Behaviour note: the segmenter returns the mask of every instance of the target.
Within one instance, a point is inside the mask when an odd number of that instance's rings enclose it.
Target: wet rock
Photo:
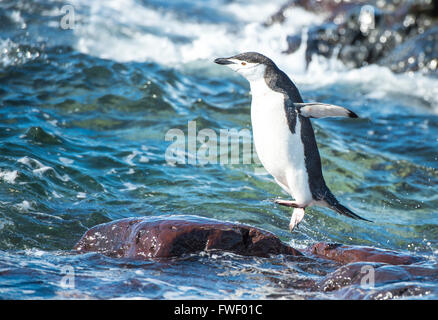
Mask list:
[[[263,230],[241,224],[225,222],[200,217],[188,216],[163,216],[161,217],[131,218],[119,220],[104,224],[98,225],[90,229],[86,233],[75,246],[74,250],[79,253],[92,252],[98,252],[111,257],[140,259],[172,257],[203,251],[218,250],[231,252],[242,255],[267,257],[276,254],[283,254],[301,256],[300,252],[284,244],[273,234]]]
[[[374,6],[369,4],[365,5],[358,4],[346,11],[333,16],[331,21],[319,26],[309,29],[306,54],[306,59],[308,64],[314,54],[322,55],[326,57],[330,57],[334,55],[348,66],[355,68],[370,64],[375,63],[409,36],[411,32],[411,27],[400,25],[395,26],[392,16]]]
[[[436,74],[437,66],[436,31],[431,31],[438,23],[438,1],[423,0],[414,2],[405,0],[367,1],[356,0],[351,1],[331,0],[327,1],[307,0],[295,0],[287,3],[264,24],[267,26],[284,21],[288,15],[287,10],[292,7],[301,7],[311,12],[323,13],[328,17],[323,24],[310,27],[307,33],[306,56],[306,61],[308,65],[316,54],[326,57],[336,57],[349,67],[356,68],[375,63],[387,66],[396,72],[415,71]],[[291,53],[296,51],[297,44],[301,44],[301,35],[291,35],[287,37],[288,49],[284,52]]]
[[[421,285],[422,281],[434,282],[438,279],[437,266],[405,265],[391,265],[383,263],[357,262],[342,266],[322,279],[319,284],[319,290],[327,292],[333,292],[336,297],[344,299],[389,299],[430,294],[437,290],[427,285]]]
[[[364,262],[385,263],[393,265],[406,265],[415,263],[422,260],[418,257],[388,250],[362,246],[351,246],[339,244],[331,244],[323,242],[312,245],[308,251],[312,254],[339,262],[339,263],[344,264],[355,262]]]
[[[333,15],[335,13],[344,11],[354,6],[358,3],[365,3],[365,0],[348,1],[342,0],[323,0],[325,1],[317,0],[289,0],[275,13],[264,23],[265,26],[269,26],[276,23],[281,23],[285,21],[288,14],[287,11],[291,8],[295,7],[299,7],[311,12],[325,14],[329,13]]]
[[[438,65],[438,25],[424,33],[416,36],[397,47],[393,50],[384,58],[379,61],[379,64],[388,66],[392,70],[395,72],[418,71],[423,71],[421,72],[437,75]]]
[[[320,284],[320,289],[323,291],[333,291],[341,289],[341,288],[353,285],[362,285],[365,289],[376,284],[411,280],[411,275],[401,267],[379,263],[358,262],[356,263],[352,263],[341,267],[323,279]],[[372,281],[375,283],[370,283],[370,277],[372,275]]]
[[[47,144],[52,145],[61,144],[62,142],[58,137],[45,131],[41,127],[37,126],[38,127],[33,127],[29,128],[25,135],[26,138],[35,143],[40,144]]]
[[[283,53],[291,54],[292,53],[298,50],[301,45],[302,41],[301,36],[299,35],[289,35],[286,40],[288,44],[288,48]]]
[[[438,279],[437,265],[425,264],[421,258],[403,253],[375,248],[359,246],[350,246],[337,244],[317,243],[308,250],[309,253],[338,262],[344,265],[327,274],[317,285],[319,291],[332,292],[336,298],[347,299],[390,299],[414,296],[426,296],[435,292],[437,288],[432,288],[428,285],[421,285],[422,280],[434,284]]]
[[[419,282],[412,284],[408,284],[404,281],[399,283],[391,283],[378,287],[365,289],[360,286],[350,286],[342,289],[335,293],[336,297],[341,299],[358,300],[356,299],[369,300],[382,300],[397,299],[413,297],[417,299],[431,295],[435,295],[438,290],[437,290],[436,286],[433,286]]]

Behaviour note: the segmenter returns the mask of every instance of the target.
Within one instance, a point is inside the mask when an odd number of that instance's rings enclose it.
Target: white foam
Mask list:
[[[4,229],[7,226],[14,226],[14,222],[11,220],[4,218],[0,218],[0,230]]]
[[[39,216],[41,217],[54,219],[59,220],[63,220],[62,218],[54,215],[46,214],[48,213],[38,212],[32,212],[33,215]]]
[[[20,25],[18,26],[22,29],[25,29],[27,25],[26,24],[19,11],[13,10],[10,14],[10,18],[16,23]]]
[[[87,198],[87,194],[83,192],[78,192],[76,196],[78,199],[83,199]]]
[[[49,171],[53,171],[55,175],[58,179],[63,181],[66,182],[71,180],[69,176],[66,174],[62,176],[53,168],[49,166],[47,166],[43,164],[39,161],[35,159],[26,156],[17,160],[17,162],[21,163],[31,168],[33,173],[38,176],[41,177],[43,176],[45,172]]]
[[[139,162],[143,163],[147,163],[151,160],[147,157],[148,156],[142,155],[139,160]]]
[[[132,191],[138,189],[139,186],[136,185],[129,182],[124,183],[122,184],[126,187],[125,189],[121,189],[121,191]]]
[[[53,189],[52,193],[53,197],[58,198],[62,198],[63,196],[59,194],[55,191]]]
[[[0,39],[0,64],[5,65],[3,66],[8,66],[12,64],[13,64],[13,60],[9,57],[8,52],[18,46],[18,45],[13,42],[9,39],[4,40]]]
[[[30,202],[26,200],[23,200],[22,202],[15,205],[15,207],[21,211],[28,211],[32,209],[33,209],[33,208]]]
[[[11,171],[6,170],[4,171],[0,170],[0,179],[1,179],[6,182],[11,184],[15,184],[15,179],[16,179],[18,175],[18,171],[17,170]]]
[[[63,164],[68,165],[73,164],[74,162],[74,160],[63,157],[59,157],[59,159]]]
[[[145,7],[133,0],[125,0],[122,5],[117,0],[109,0],[105,2],[78,0],[73,1],[73,5],[89,6],[90,16],[82,17],[84,23],[77,26],[74,31],[77,38],[76,47],[80,52],[122,62],[151,60],[171,65],[193,61],[200,59],[210,59],[219,55],[235,54],[242,51],[257,50],[272,55],[278,48],[285,49],[285,37],[289,34],[302,26],[322,19],[299,8],[293,16],[293,23],[281,26],[277,24],[271,28],[266,28],[261,25],[282,5],[283,1],[249,1],[234,3],[222,3],[219,8],[241,21],[238,25],[220,23],[194,22],[180,19],[170,12],[160,11]],[[144,30],[163,30],[160,34],[144,31]],[[182,41],[175,41],[176,37],[186,39]]]
[[[125,162],[129,165],[131,166],[135,166],[135,162],[134,164],[133,160],[138,154],[139,156],[139,152],[136,150],[133,151],[133,152],[124,158]]]
[[[24,252],[26,255],[31,256],[37,257],[41,257],[46,254],[46,252],[42,250],[36,248],[32,248],[30,249],[25,249]],[[52,265],[50,264],[45,264],[48,265]]]
[[[6,66],[15,65],[19,63],[25,63],[31,60],[38,58],[41,54],[38,52],[24,51],[18,52],[19,48],[19,44],[14,42],[9,39],[0,39],[0,65]]]

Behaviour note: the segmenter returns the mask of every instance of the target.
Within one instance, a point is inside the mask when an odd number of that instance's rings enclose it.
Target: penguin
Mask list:
[[[371,221],[361,217],[340,203],[326,185],[322,172],[320,156],[310,118],[339,117],[358,118],[357,114],[350,110],[340,106],[316,102],[304,103],[302,98],[296,86],[284,72],[280,70],[272,60],[258,52],[246,52],[227,58],[218,58],[213,61],[218,64],[227,66],[244,77],[249,81],[252,98],[251,105],[251,119],[255,149],[262,164],[269,174],[273,176],[277,184],[292,197],[293,201],[278,199],[274,200],[277,204],[294,208],[289,226],[291,232],[297,227],[304,217],[306,207],[315,205],[327,207],[342,215],[355,219]]]

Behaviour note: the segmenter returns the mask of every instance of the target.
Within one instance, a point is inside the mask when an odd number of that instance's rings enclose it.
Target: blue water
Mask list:
[[[89,227],[121,218],[173,214],[189,214],[249,224],[272,232],[299,250],[319,241],[366,245],[417,254],[436,264],[438,252],[438,79],[415,73],[394,75],[387,68],[374,66],[350,70],[334,59],[317,58],[305,69],[303,48],[292,55],[281,54],[286,34],[301,31],[322,18],[298,9],[292,12],[295,19],[283,26],[263,27],[262,23],[282,2],[210,0],[206,1],[71,1],[75,12],[74,29],[60,28],[62,1],[33,1],[18,0],[0,2],[0,275],[0,299],[55,298],[333,298],[334,294],[309,291],[305,281],[316,281],[337,267],[333,264],[311,260],[303,262],[289,257],[257,258],[227,254],[207,253],[163,261],[134,261],[113,259],[96,254],[74,255],[70,250]],[[164,138],[170,129],[179,129],[188,136],[188,121],[195,121],[197,130],[212,129],[218,136],[221,129],[250,130],[250,89],[245,80],[213,63],[213,58],[254,49],[273,58],[295,81],[305,100],[332,103],[349,107],[361,117],[357,120],[326,119],[313,121],[322,158],[324,175],[333,193],[360,216],[373,220],[372,224],[343,217],[323,208],[311,207],[299,228],[291,234],[288,229],[291,210],[276,206],[268,200],[287,197],[270,176],[262,172],[255,156],[250,163],[170,164],[165,155],[171,142]],[[74,278],[74,288],[63,285],[68,275]],[[182,152],[186,160],[197,156],[187,148]]]

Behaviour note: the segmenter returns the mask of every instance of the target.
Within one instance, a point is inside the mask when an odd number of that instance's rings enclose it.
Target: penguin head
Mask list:
[[[274,64],[270,59],[263,55],[259,53],[255,52],[246,52],[227,58],[218,58],[213,61],[218,64],[225,65],[231,69],[237,72],[243,76],[249,81],[256,81],[264,78],[265,71],[267,67]]]

